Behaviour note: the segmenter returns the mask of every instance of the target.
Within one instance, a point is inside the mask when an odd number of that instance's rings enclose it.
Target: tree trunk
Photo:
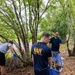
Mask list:
[[[66,37],[63,37],[65,38],[61,38],[63,39],[62,42],[63,44],[66,43]]]
[[[36,41],[37,43],[37,34],[33,33],[32,34],[32,43],[33,45]]]
[[[19,38],[18,37],[19,49],[20,53],[23,60],[25,59],[25,54],[23,50],[22,51],[21,42]]]
[[[68,42],[70,41],[67,41],[67,49],[70,57],[71,56],[75,56],[75,43],[74,41],[74,46],[73,50],[70,50],[69,47],[69,43]]]
[[[73,55],[72,54],[71,50],[69,48],[69,40],[67,40],[67,48],[69,56]]]
[[[74,40],[74,45],[73,52],[73,56],[75,56],[75,42]]]

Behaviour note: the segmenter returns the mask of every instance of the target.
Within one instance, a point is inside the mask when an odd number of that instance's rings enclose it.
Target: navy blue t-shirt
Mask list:
[[[35,75],[50,75],[49,72],[48,59],[48,57],[51,57],[51,51],[50,47],[49,47],[43,42],[39,42],[34,44],[33,45],[31,51],[32,55],[33,53],[34,63],[34,69]]]
[[[60,43],[61,45],[62,41],[61,38],[57,37],[59,38],[52,37],[50,40],[50,42],[52,45],[51,50],[54,51],[59,51]]]

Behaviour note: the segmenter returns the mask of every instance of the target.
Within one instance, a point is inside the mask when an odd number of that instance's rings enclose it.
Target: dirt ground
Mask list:
[[[64,63],[63,72],[62,70],[61,75],[75,75],[75,57],[68,57],[68,55],[67,51],[63,53],[61,53],[61,55],[64,59],[63,58]],[[10,73],[7,73],[7,75],[34,75],[33,72],[33,67],[29,66],[28,67],[20,69],[15,70]]]

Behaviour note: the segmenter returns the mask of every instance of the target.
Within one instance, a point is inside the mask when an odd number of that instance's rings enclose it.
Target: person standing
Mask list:
[[[62,60],[60,55],[60,50],[61,50],[62,42],[61,38],[59,37],[59,32],[57,32],[55,33],[55,36],[50,39],[50,44],[51,44],[51,53],[52,53],[52,58],[55,58],[55,60],[52,60],[54,65],[54,68],[59,69],[61,68],[62,65]],[[57,64],[57,66],[55,66]],[[57,63],[55,64],[55,63]]]
[[[45,32],[44,32],[41,37],[41,38],[40,42],[35,43],[32,45],[31,54],[33,60],[34,70],[34,75],[50,75],[49,71],[50,67],[51,65],[52,67],[52,63],[51,56],[52,58],[51,51],[51,50],[49,46],[47,46],[47,42],[48,44],[50,40],[50,34]]]
[[[5,67],[5,53],[10,49],[13,54],[14,54],[14,50],[12,46],[13,44],[13,42],[11,41],[8,42],[1,45],[0,46],[0,75],[5,75],[6,74]]]
[[[50,43],[52,46],[51,45],[51,50],[54,52],[60,52],[62,44],[62,41],[60,37],[59,36],[59,32],[55,32],[55,36],[50,39]]]

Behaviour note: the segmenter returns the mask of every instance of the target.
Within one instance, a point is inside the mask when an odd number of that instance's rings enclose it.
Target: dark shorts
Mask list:
[[[0,66],[5,66],[5,54],[1,52],[0,53]]]

